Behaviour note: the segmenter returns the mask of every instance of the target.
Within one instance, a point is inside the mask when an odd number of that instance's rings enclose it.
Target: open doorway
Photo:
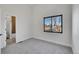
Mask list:
[[[6,30],[7,28],[6,33],[6,45],[10,45],[11,44],[16,43],[16,16],[9,16],[11,17],[7,18],[6,25]]]

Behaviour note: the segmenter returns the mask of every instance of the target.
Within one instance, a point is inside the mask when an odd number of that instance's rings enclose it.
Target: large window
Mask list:
[[[62,33],[63,31],[63,27],[62,29],[63,25],[62,27],[63,24],[62,19],[62,15],[58,15],[54,16],[44,17],[44,32],[49,32],[58,33]]]

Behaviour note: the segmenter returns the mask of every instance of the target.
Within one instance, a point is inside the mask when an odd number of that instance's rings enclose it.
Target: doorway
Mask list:
[[[7,28],[6,33],[6,45],[10,45],[16,43],[16,16],[9,16],[11,17],[7,18],[6,25],[6,30]]]

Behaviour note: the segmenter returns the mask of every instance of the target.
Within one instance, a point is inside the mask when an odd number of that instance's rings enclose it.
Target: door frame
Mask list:
[[[11,17],[15,15],[8,16],[6,17],[6,21],[8,20],[10,24],[10,31],[9,34],[10,34],[10,39],[12,39],[12,36],[11,35],[12,35],[12,18]],[[6,24],[7,27],[7,24]],[[6,35],[7,38],[7,35]],[[15,39],[15,40],[17,40]],[[8,45],[6,44],[6,45]],[[15,16],[16,17],[16,16]],[[16,26],[15,26],[16,27]],[[16,38],[16,37],[15,37]],[[16,42],[15,42],[16,43]]]

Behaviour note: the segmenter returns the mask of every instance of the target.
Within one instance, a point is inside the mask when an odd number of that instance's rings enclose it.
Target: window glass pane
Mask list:
[[[45,31],[51,31],[51,18],[45,18]]]
[[[61,32],[61,16],[55,16],[57,17],[52,17],[52,31],[55,32]]]

